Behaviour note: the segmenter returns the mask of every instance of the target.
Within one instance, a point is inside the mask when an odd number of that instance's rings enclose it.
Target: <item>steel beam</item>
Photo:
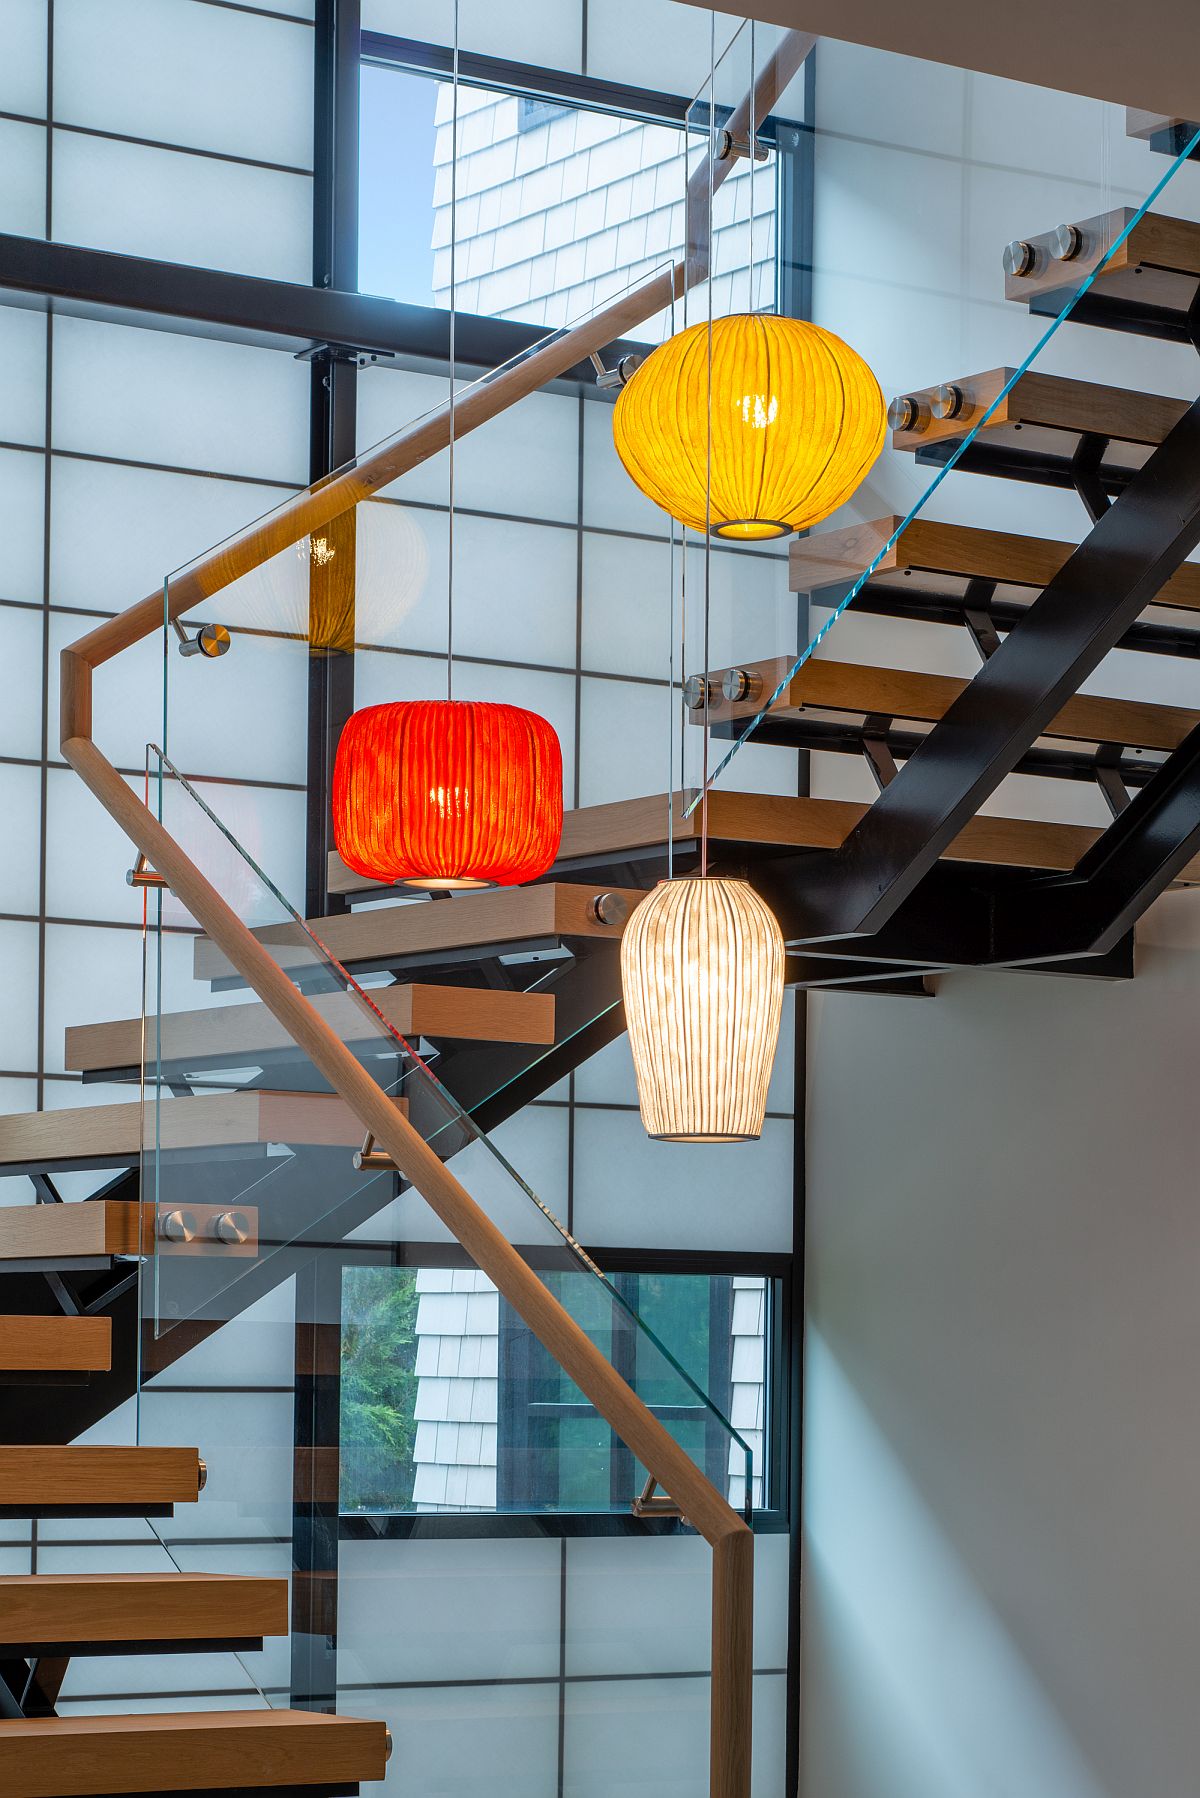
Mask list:
[[[1015,767],[1060,710],[1200,541],[1200,404],[1197,400],[1164,441],[913,754],[838,851],[808,861],[793,904],[804,943],[877,933],[890,923],[980,806]]]
[[[1108,953],[1200,849],[1200,726],[1196,727],[1148,784],[1141,789],[1068,876],[1028,883],[1000,897],[995,908],[994,937],[997,954],[1004,959]]]

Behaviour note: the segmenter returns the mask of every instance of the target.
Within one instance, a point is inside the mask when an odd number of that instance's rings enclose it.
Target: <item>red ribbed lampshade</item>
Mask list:
[[[447,700],[395,702],[361,709],[350,717],[339,740],[333,782],[335,843],[344,862],[357,873],[387,883],[402,882],[434,888],[521,884],[545,874],[557,855],[562,829],[562,758],[557,735],[546,719],[509,704]]]

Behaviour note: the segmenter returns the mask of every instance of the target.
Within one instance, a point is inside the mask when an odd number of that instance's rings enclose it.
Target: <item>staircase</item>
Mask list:
[[[878,790],[874,803],[711,790],[703,820],[694,792],[662,793],[569,813],[558,864],[537,886],[399,906],[330,858],[331,915],[248,929],[91,741],[92,672],[162,626],[160,594],[97,628],[64,654],[63,753],[200,926],[192,967],[196,1002],[161,1015],[149,1057],[140,1016],[68,1029],[65,1066],[88,1082],[135,1083],[146,1067],[171,1096],[0,1119],[0,1170],[30,1178],[39,1203],[0,1210],[0,1373],[10,1384],[0,1467],[0,1515],[165,1518],[198,1498],[206,1471],[198,1448],[80,1444],[73,1440],[140,1388],[197,1343],[299,1268],[315,1228],[340,1242],[411,1185],[714,1549],[712,1798],[749,1793],[750,1531],[552,1296],[446,1165],[471,1138],[430,1139],[410,1084],[398,1099],[369,1072],[369,1052],[384,1040],[405,1067],[422,1041],[444,1093],[476,1128],[491,1132],[621,1032],[618,943],[631,910],[658,878],[698,867],[704,830],[710,869],[746,874],[773,904],[786,931],[790,985],[912,994],[941,969],[997,967],[1104,978],[1132,976],[1134,922],[1171,883],[1200,879],[1200,712],[1079,690],[1113,647],[1192,657],[1200,650],[1200,575],[1185,559],[1200,537],[1200,415],[1190,403],[1047,375],[995,370],[898,397],[892,444],[927,465],[1075,489],[1093,525],[1081,546],[892,516],[794,543],[790,585],[817,606],[837,604],[866,571],[857,610],[965,631],[981,661],[974,680],[825,659],[756,661],[704,673],[691,687],[690,720],[716,734],[865,759]],[[351,1793],[384,1775],[388,1746],[383,1724],[290,1709],[61,1719],[55,1703],[72,1656],[251,1649],[286,1628],[283,1582],[182,1573],[0,1578],[0,1785],[15,1798],[143,1792]],[[1143,218],[1110,266],[1101,254],[1121,225],[1108,218],[1009,247],[1008,297],[1043,313],[1063,300],[1062,240],[1073,246],[1068,284],[1095,273],[1074,323],[1196,341],[1200,226]],[[168,597],[175,618],[441,448],[445,422],[435,415],[184,573]],[[638,323],[696,275],[685,265],[463,396],[455,428],[467,431]],[[1113,817],[1107,828],[980,811],[1008,773],[1095,783]],[[147,1340],[137,1284],[142,1265],[176,1269],[195,1302],[187,1318]],[[296,1212],[297,1188],[254,1183],[282,1146],[314,1173],[311,1210]],[[140,1202],[143,1154],[186,1195],[173,1207]],[[114,1175],[88,1202],[62,1203],[54,1178],[80,1170]],[[382,1156],[386,1187],[358,1189],[346,1177],[352,1153]],[[315,945],[347,978],[341,990],[307,990]],[[370,976],[370,1018],[353,987]]]

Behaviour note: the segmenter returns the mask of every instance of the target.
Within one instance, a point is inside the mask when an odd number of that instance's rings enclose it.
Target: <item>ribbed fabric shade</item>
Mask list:
[[[557,735],[547,720],[513,705],[446,700],[397,702],[365,708],[350,716],[339,741],[332,784],[335,839],[341,857],[354,872],[388,883],[400,881],[433,888],[520,884],[545,874],[557,855],[562,829],[562,757]]]
[[[811,323],[772,315],[742,314],[714,320],[711,325],[711,495],[709,507],[709,323],[691,326],[652,352],[621,392],[614,411],[614,443],[627,472],[646,495],[678,521],[703,534],[708,517],[715,535],[738,540],[766,539],[811,526],[830,515],[853,494],[882,450],[886,429],[886,407],[879,384],[863,359],[837,336]]]
[[[745,881],[711,877],[664,881],[634,910],[621,941],[621,970],[627,1025],[633,1054],[643,1123],[650,1137],[670,1141],[738,1142],[761,1134],[781,1015],[785,954],[782,934],[772,912]]]

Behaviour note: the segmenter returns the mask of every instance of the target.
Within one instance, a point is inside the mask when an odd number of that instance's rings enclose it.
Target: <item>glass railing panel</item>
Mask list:
[[[316,1265],[354,1266],[349,1301],[362,1307],[368,1338],[384,1314],[420,1303],[420,1269],[442,1269],[462,1281],[440,1308],[489,1319],[488,1341],[464,1352],[505,1354],[514,1407],[556,1438],[555,1490],[519,1492],[519,1508],[628,1508],[647,1477],[610,1437],[612,1433],[477,1272],[468,1268],[448,1229],[369,1143],[352,1113],[246,986],[238,972],[169,893],[153,897],[162,914],[148,953],[147,1020],[146,1191],[156,1247],[147,1293],[148,1355],[156,1366],[197,1333],[204,1337]],[[695,1378],[696,1343],[679,1334],[678,1308],[647,1287],[676,1339],[672,1348],[647,1325],[619,1278],[607,1279],[559,1219],[566,1205],[535,1190],[438,1077],[438,1048],[403,1033],[411,987],[380,966],[360,985],[235,843],[211,801],[158,753],[152,753],[163,821],[330,1028],[489,1215],[698,1463],[747,1509],[753,1497],[753,1450]],[[496,1417],[466,1416],[425,1421],[494,1426]],[[361,1502],[378,1474],[350,1475]],[[362,1392],[357,1415],[365,1419],[373,1401]],[[415,1266],[419,1282],[405,1289],[406,1273]],[[453,1502],[476,1508],[461,1491]]]

